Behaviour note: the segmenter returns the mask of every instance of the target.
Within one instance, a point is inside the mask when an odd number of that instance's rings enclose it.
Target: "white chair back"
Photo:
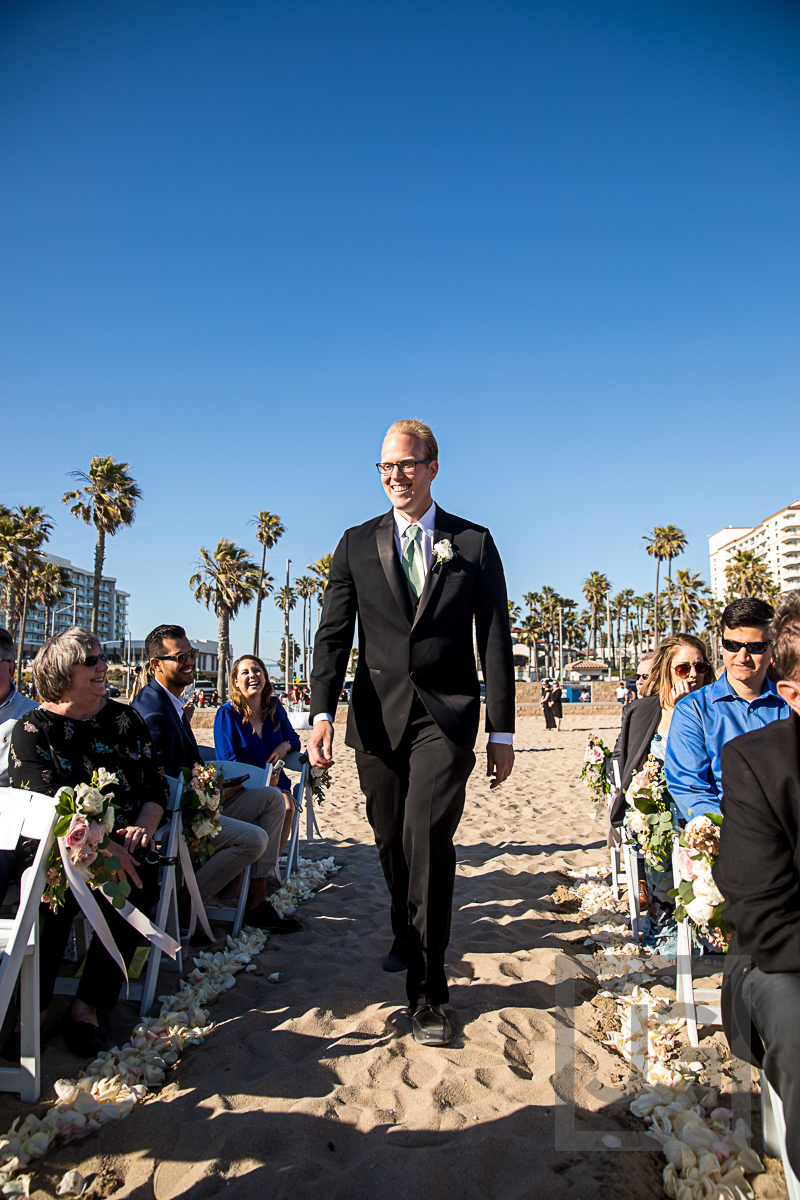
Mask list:
[[[284,769],[293,773],[299,773],[300,777],[298,782],[293,786],[292,790],[295,806],[291,835],[287,848],[287,857],[285,879],[289,878],[293,871],[297,870],[299,865],[299,837],[300,819],[304,803],[305,791],[309,776],[309,763],[300,761],[301,751],[291,751],[286,754],[284,761]]]
[[[211,747],[200,745],[198,747],[202,761],[205,762],[214,762],[216,752],[214,747]]]
[[[32,866],[23,873],[19,906],[14,919],[0,921],[0,939],[3,943],[0,955],[0,1025],[4,1021],[18,978],[20,982],[21,1055],[19,1067],[0,1068],[0,1090],[17,1092],[24,1101],[37,1102],[40,1092],[39,959],[38,915],[41,897],[45,887],[47,866],[54,838],[54,829],[58,819],[55,806],[57,798],[21,789],[3,788],[0,792],[0,849],[15,850],[20,837],[35,839],[39,842]]]

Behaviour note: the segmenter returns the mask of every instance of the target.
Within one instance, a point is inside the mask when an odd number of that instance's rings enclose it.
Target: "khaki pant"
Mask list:
[[[265,877],[274,872],[277,866],[280,837],[286,810],[283,793],[275,787],[242,788],[231,800],[224,802],[220,833],[213,839],[214,853],[196,875],[201,896],[204,902],[217,893],[249,864],[253,878]]]

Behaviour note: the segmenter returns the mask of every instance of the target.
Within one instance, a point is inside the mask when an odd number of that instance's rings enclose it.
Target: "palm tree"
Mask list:
[[[263,546],[260,574],[261,582],[256,602],[256,607],[253,648],[254,655],[259,655],[259,640],[261,605],[262,598],[272,591],[272,577],[265,573],[265,560],[267,550],[273,548],[281,536],[286,532],[279,516],[273,514],[266,510],[260,510],[256,517],[248,523],[256,525],[256,538]],[[264,586],[269,579],[269,587]]]
[[[646,552],[656,559],[656,582],[653,606],[653,624],[655,640],[658,644],[659,634],[659,579],[661,562],[668,558],[667,547],[663,536],[665,527],[655,526],[650,535],[643,535],[643,539],[646,543]]]
[[[290,646],[289,612],[297,605],[297,593],[290,585],[283,585],[275,595],[276,606],[284,612],[285,631],[284,636],[284,647]],[[284,653],[285,686],[288,690],[289,678],[289,664],[286,660],[286,654]],[[290,653],[289,658],[293,658]]]
[[[292,677],[294,670],[294,665],[300,653],[300,648],[294,637],[290,635],[289,642],[289,646],[290,652],[288,665],[286,659],[286,642],[282,643],[278,664],[279,668],[284,672],[284,676]]]
[[[604,605],[610,586],[608,579],[603,573],[593,570],[584,582],[582,589],[584,595],[590,607],[591,637],[591,654],[596,657],[597,649],[598,611]]]
[[[507,600],[510,630],[512,636],[513,636],[521,619],[521,612],[520,607],[511,600]]]
[[[309,677],[309,664],[308,659],[310,648],[310,618],[311,600],[316,593],[317,587],[317,580],[310,576],[304,575],[295,580],[295,590],[303,601],[303,668],[307,681]]]
[[[680,624],[680,632],[685,633],[694,629],[702,609],[701,595],[710,594],[710,590],[700,576],[687,569],[679,569],[676,574],[676,582],[674,586],[676,603]]]
[[[668,564],[668,578],[670,594],[672,585],[671,568],[672,560],[684,552],[688,543],[685,533],[673,524],[660,527],[661,532],[662,544]],[[674,608],[670,601],[669,608],[670,636],[674,636]]]
[[[56,563],[46,562],[35,573],[32,589],[35,593],[37,602],[41,604],[45,611],[45,640],[55,632],[50,629],[52,611],[63,597],[70,585],[69,576],[65,569]]]
[[[764,559],[751,551],[739,550],[727,566],[725,571],[728,584],[728,599],[753,597],[758,598],[767,598],[774,593],[774,585],[768,565]]]
[[[17,688],[21,685],[24,656],[24,642],[32,589],[35,585],[35,574],[44,564],[39,552],[48,539],[54,525],[52,518],[38,505],[21,505],[16,509],[14,546],[16,553],[6,567],[6,574],[10,572],[15,581],[18,602],[20,587],[22,591],[22,602],[17,657]]]
[[[3,607],[5,615],[5,627],[15,640],[19,624],[19,594],[24,585],[22,577],[22,564],[23,558],[21,542],[23,527],[19,514],[0,504],[0,565],[2,569],[3,597]]]
[[[218,543],[213,555],[201,546],[197,572],[190,577],[189,586],[194,589],[195,599],[216,612],[219,630],[217,690],[222,703],[227,697],[227,674],[230,661],[230,646],[229,631],[231,618],[235,617],[242,605],[248,605],[262,585],[259,569],[245,550],[224,537]]]
[[[704,630],[708,635],[713,655],[713,665],[717,670],[720,656],[719,645],[720,622],[723,610],[723,605],[712,597],[699,601],[705,616]]]
[[[119,463],[112,457],[93,456],[89,472],[73,471],[70,475],[83,481],[85,486],[76,490],[67,491],[62,498],[62,504],[71,504],[70,511],[76,518],[95,526],[97,533],[95,553],[91,631],[96,635],[98,631],[100,588],[105,556],[105,538],[114,535],[120,527],[130,527],[134,523],[136,504],[143,494],[129,472],[130,463]]]
[[[314,563],[308,564],[307,569],[318,579],[319,603],[322,604],[327,583],[333,555],[329,553],[316,560]]]
[[[617,639],[620,655],[620,677],[626,664],[630,665],[630,659],[628,651],[629,643],[629,629],[631,610],[635,600],[633,590],[629,588],[620,591],[614,601],[617,613]],[[623,639],[621,637],[620,622],[624,619],[625,626]]]

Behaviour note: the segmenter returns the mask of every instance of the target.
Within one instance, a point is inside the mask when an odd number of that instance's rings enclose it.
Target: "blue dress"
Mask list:
[[[280,727],[276,730],[270,718],[265,719],[260,737],[245,721],[230,701],[223,704],[217,711],[214,724],[215,753],[218,760],[239,762],[260,767],[266,766],[270,755],[281,742],[288,742],[292,750],[299,751],[301,747],[299,736],[291,724],[281,703],[276,699],[275,713]],[[271,784],[283,791],[291,791],[291,784],[285,772],[281,771],[277,777],[273,774]]]

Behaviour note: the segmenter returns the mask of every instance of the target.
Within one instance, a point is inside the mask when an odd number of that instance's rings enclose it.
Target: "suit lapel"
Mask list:
[[[160,689],[158,683],[152,681],[153,687],[165,692],[161,700],[162,705],[165,705],[173,720],[179,729],[184,740],[191,748],[194,754],[197,750],[197,745],[193,733],[190,733],[183,721],[179,716],[168,694],[164,689]]]
[[[432,559],[430,568],[427,573],[412,626],[413,630],[430,604],[432,599],[439,589],[440,581],[447,566]],[[445,537],[451,532],[448,515],[437,504],[436,511],[436,520],[433,539],[434,545]]]
[[[394,538],[394,524],[393,513],[391,510],[381,521],[376,531],[376,538],[379,557],[388,583],[398,605],[411,625],[412,611],[405,580],[396,550]]]

